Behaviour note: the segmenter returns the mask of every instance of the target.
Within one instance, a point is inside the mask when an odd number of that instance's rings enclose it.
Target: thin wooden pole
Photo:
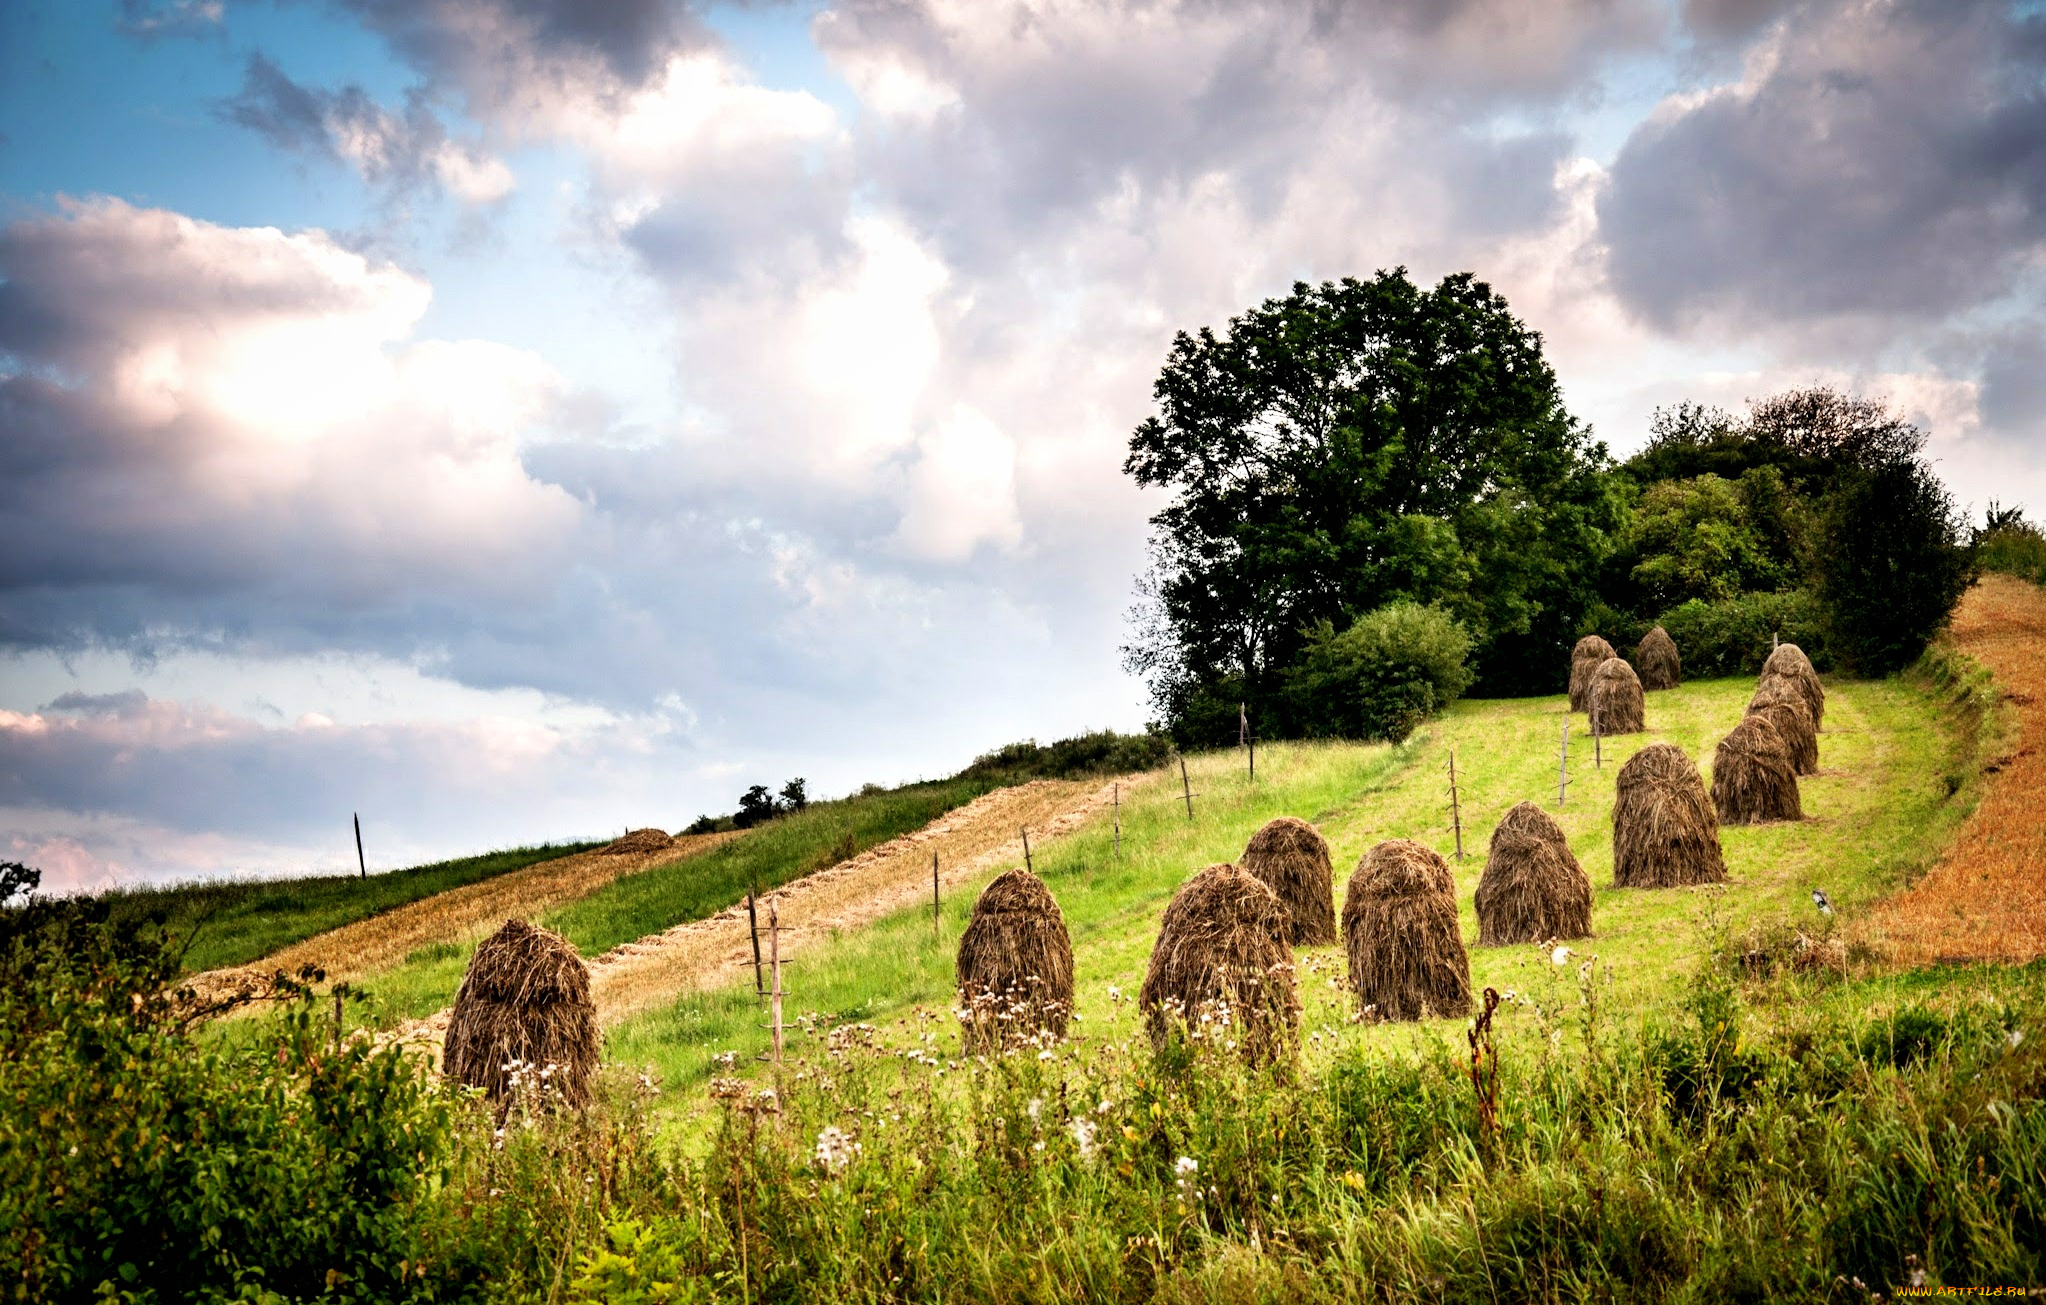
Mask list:
[[[1246,737],[1248,749],[1249,765],[1249,776],[1250,780],[1255,780],[1255,741],[1254,732],[1249,730],[1246,722]]]
[[[1247,714],[1247,704],[1239,701],[1239,746],[1247,746],[1249,738],[1249,726]]]
[[[775,1064],[780,1065],[783,1057],[783,992],[782,971],[779,955],[779,938],[778,907],[775,899],[770,899],[770,948],[772,985],[771,994],[773,1051]]]
[[[1594,738],[1595,769],[1602,769],[1602,725],[1595,712],[1590,718],[1590,722]]]
[[[1559,772],[1558,803],[1560,807],[1566,803],[1567,774],[1567,757],[1569,722],[1566,716],[1562,726],[1561,741],[1559,748]]]
[[[1455,766],[1454,748],[1449,751],[1449,777],[1452,815],[1457,859],[1461,861],[1466,859],[1461,837],[1460,807]]]
[[[1116,856],[1120,858],[1120,849],[1119,782],[1113,786],[1113,795],[1114,843]]]
[[[757,893],[757,885],[753,885],[747,896],[747,905],[749,925],[756,976],[756,996],[766,996],[766,986],[764,978],[756,905]]]
[[[358,854],[360,877],[366,881],[366,861],[364,857],[362,838],[360,828],[359,813],[352,813],[354,821],[354,831]]]
[[[1192,795],[1185,761],[1183,754],[1179,759],[1182,775],[1183,791],[1187,815],[1190,822],[1193,818]]]
[[[941,932],[941,908],[939,870],[939,854],[934,848],[932,854],[933,920],[934,936]]]
[[[1030,845],[1028,835],[1027,826],[1019,826],[1026,863],[1026,870],[1034,875],[1034,865],[1032,861]]]

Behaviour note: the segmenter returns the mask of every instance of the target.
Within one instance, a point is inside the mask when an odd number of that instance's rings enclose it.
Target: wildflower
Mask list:
[[[1115,985],[1109,985],[1107,991],[1111,1000],[1119,1002],[1122,998],[1122,994],[1120,988]]]
[[[1043,1104],[1042,1098],[1032,1098],[1026,1105],[1026,1112],[1029,1118],[1034,1122],[1039,1120]]]
[[[1100,1114],[1107,1114],[1112,1108],[1111,1103],[1108,1099],[1104,1098],[1097,1103],[1096,1112]]]
[[[1083,1160],[1091,1158],[1096,1144],[1097,1126],[1085,1117],[1076,1117],[1071,1121],[1070,1128],[1080,1154]]]
[[[1176,1175],[1184,1176],[1197,1172],[1198,1164],[1194,1158],[1182,1156],[1175,1161],[1175,1171]]]
[[[1566,964],[1572,954],[1571,949],[1566,946],[1559,945],[1553,951],[1550,958],[1553,964],[1560,967]]]
[[[1049,1061],[1054,1059],[1054,1054],[1049,1048],[1038,1051],[1038,1059],[1041,1061]]]
[[[860,1151],[860,1144],[849,1135],[835,1126],[826,1126],[818,1135],[815,1153],[817,1162],[828,1172],[834,1174],[841,1172]]]
[[[2007,1036],[2007,1041],[2009,1046],[2014,1049],[2022,1043],[2024,1036],[2022,1030],[2016,1029],[2012,1029]]]

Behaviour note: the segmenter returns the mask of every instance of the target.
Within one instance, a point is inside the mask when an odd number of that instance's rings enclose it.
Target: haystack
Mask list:
[[[1765,687],[1772,683],[1781,683],[1793,688],[1803,700],[1811,716],[1815,730],[1822,729],[1825,698],[1825,692],[1817,673],[1805,662],[1787,661],[1771,669],[1765,669],[1759,680],[1759,686]],[[1776,662],[1773,654],[1770,662]]]
[[[968,1053],[999,1050],[1046,1032],[1061,1039],[1065,1034],[1075,992],[1073,957],[1069,935],[1058,903],[1040,879],[1026,869],[1013,869],[997,877],[981,892],[957,951],[956,976],[964,1019],[964,1040]]]
[[[1590,934],[1592,895],[1590,880],[1571,851],[1561,827],[1536,804],[1523,800],[1509,811],[1492,833],[1484,871],[1474,897],[1480,925],[1480,946],[1581,938]]]
[[[1289,921],[1285,906],[1265,882],[1232,864],[1209,865],[1180,888],[1164,912],[1139,1000],[1154,1047],[1164,1050],[1174,1023],[1184,1022],[1190,1032],[1234,1042],[1252,1061],[1267,1061],[1291,1055],[1296,1043],[1299,1014],[1291,949],[1285,938]]]
[[[1635,665],[1644,690],[1653,691],[1677,688],[1681,683],[1681,660],[1674,642],[1663,627],[1658,625],[1642,638],[1636,650]]]
[[[1818,744],[1815,726],[1804,698],[1790,681],[1782,677],[1773,677],[1765,680],[1751,701],[1746,714],[1767,718],[1789,751],[1794,771],[1799,775],[1817,774],[1818,765]]]
[[[1351,980],[1361,1008],[1373,1009],[1381,1019],[1400,1020],[1466,1016],[1472,1004],[1468,953],[1460,936],[1453,876],[1447,862],[1435,851],[1411,840],[1397,839],[1379,843],[1366,854],[1347,885],[1343,922]]]
[[[1761,715],[1748,715],[1720,742],[1715,753],[1712,796],[1719,821],[1724,824],[1750,824],[1802,818],[1798,785],[1790,750],[1769,719]]]
[[[1569,707],[1572,712],[1582,712],[1588,709],[1591,680],[1600,665],[1617,655],[1610,643],[1600,636],[1588,635],[1578,641],[1572,650],[1569,683]]]
[[[1617,777],[1614,810],[1614,878],[1616,886],[1654,888],[1723,882],[1725,874],[1715,815],[1696,767],[1681,749],[1669,743],[1656,743],[1639,750],[1621,769]]]
[[[1272,888],[1289,913],[1288,941],[1295,946],[1331,944],[1338,941],[1333,900],[1333,873],[1330,846],[1311,823],[1294,817],[1279,817],[1264,825],[1249,842],[1237,864]]]
[[[1764,675],[1788,671],[1795,667],[1801,667],[1806,670],[1815,670],[1811,661],[1798,645],[1791,643],[1780,643],[1774,647],[1769,657],[1765,661],[1762,672]]]
[[[1589,692],[1588,710],[1594,732],[1607,737],[1645,731],[1645,700],[1642,684],[1631,665],[1617,656],[1600,664],[1593,676]]]
[[[483,1087],[492,1100],[502,1099],[509,1089],[510,1065],[522,1062],[531,1081],[544,1082],[550,1094],[573,1106],[586,1105],[600,1047],[595,1007],[590,997],[588,971],[573,945],[560,935],[513,918],[475,950],[456,998],[444,1044],[443,1072],[466,1085]]]
[[[604,855],[633,855],[654,853],[674,846],[674,839],[662,830],[648,828],[631,831],[598,850]]]

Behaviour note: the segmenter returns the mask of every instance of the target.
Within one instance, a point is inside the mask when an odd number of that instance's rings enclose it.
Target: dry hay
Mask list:
[[[1712,796],[1719,822],[1731,825],[1802,819],[1798,785],[1791,751],[1768,717],[1758,714],[1746,716],[1719,744],[1714,757]]]
[[[1643,689],[1649,691],[1672,689],[1681,685],[1681,660],[1675,644],[1664,628],[1658,625],[1646,634],[1637,646],[1635,664]]]
[[[1822,683],[1808,658],[1796,644],[1780,644],[1765,662],[1759,683],[1766,686],[1773,678],[1787,680],[1802,696],[1810,713],[1815,731],[1823,728],[1825,693]]]
[[[1765,680],[1751,701],[1746,714],[1768,719],[1789,752],[1793,771],[1799,775],[1817,774],[1819,753],[1816,729],[1805,700],[1792,683],[1780,677]]]
[[[1047,1033],[1054,1038],[1064,1038],[1075,992],[1072,946],[1060,907],[1044,883],[1027,869],[1012,869],[994,879],[979,896],[957,951],[956,979],[961,1005],[964,1041],[968,1053],[1000,1050]]]
[[[1338,941],[1333,900],[1333,873],[1330,846],[1311,823],[1294,817],[1279,817],[1266,824],[1252,837],[1237,864],[1272,888],[1289,913],[1288,941],[1295,946],[1332,944]]]
[[[1645,699],[1641,681],[1632,667],[1622,659],[1615,657],[1600,664],[1592,678],[1589,694],[1589,713],[1594,732],[1604,737],[1645,731]]]
[[[637,855],[660,851],[672,847],[676,840],[660,829],[647,828],[631,831],[598,850],[601,855]]]
[[[1618,655],[1611,644],[1598,635],[1588,635],[1578,641],[1572,650],[1569,683],[1569,707],[1572,712],[1581,712],[1588,709],[1591,681],[1599,666]]]
[[[1581,938],[1590,935],[1592,900],[1590,880],[1569,848],[1563,829],[1539,806],[1524,800],[1507,812],[1491,836],[1485,868],[1474,897],[1480,928],[1480,946]]]
[[[1164,912],[1139,999],[1154,1048],[1164,1051],[1175,1025],[1184,1024],[1190,1035],[1235,1042],[1254,1063],[1290,1056],[1297,1045],[1299,1013],[1291,949],[1285,937],[1289,919],[1284,905],[1264,881],[1230,863],[1208,866],[1179,889]]]
[[[1614,882],[1619,887],[1655,888],[1724,882],[1726,876],[1714,811],[1696,767],[1681,749],[1665,742],[1644,747],[1625,763],[1617,776],[1614,809]]]
[[[1433,1017],[1463,1017],[1471,1011],[1471,989],[1468,953],[1460,936],[1453,875],[1446,861],[1435,851],[1411,840],[1397,839],[1376,844],[1362,859],[1348,884],[1342,920],[1352,985],[1362,1009],[1386,1020],[1415,1020]]]
[[[502,1100],[511,1088],[513,1066],[521,1064],[528,1081],[544,1084],[548,1094],[574,1106],[586,1105],[600,1047],[595,1008],[590,996],[588,971],[573,945],[560,935],[513,918],[475,950],[457,995],[445,1041],[443,1071],[461,1083],[485,1089],[491,1100]]]

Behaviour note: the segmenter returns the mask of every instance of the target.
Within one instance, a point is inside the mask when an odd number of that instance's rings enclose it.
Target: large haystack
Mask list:
[[[1013,869],[994,879],[979,896],[957,952],[956,977],[964,1020],[964,1040],[968,1053],[999,1050],[1046,1032],[1055,1037],[1064,1037],[1075,993],[1073,957],[1069,935],[1058,903],[1040,879],[1026,869]]]
[[[1347,885],[1343,923],[1351,980],[1361,1008],[1371,1010],[1381,1019],[1400,1020],[1466,1016],[1472,1008],[1468,953],[1460,935],[1453,876],[1447,862],[1433,850],[1407,839],[1382,841],[1365,855]]]
[[[1810,671],[1815,669],[1809,658],[1798,645],[1791,643],[1780,643],[1773,648],[1763,667],[1763,674],[1788,672],[1797,666]]]
[[[1614,810],[1614,879],[1616,886],[1654,888],[1724,882],[1725,872],[1714,812],[1697,769],[1680,747],[1658,742],[1639,750],[1621,769],[1617,777]]]
[[[601,855],[635,855],[652,853],[668,849],[674,845],[674,839],[662,830],[649,828],[631,831],[598,850]]]
[[[1572,712],[1582,712],[1588,709],[1591,680],[1601,664],[1617,655],[1611,644],[1598,635],[1588,635],[1578,641],[1572,650],[1569,683],[1569,707]]]
[[[1593,676],[1589,692],[1588,711],[1594,732],[1603,736],[1621,735],[1645,731],[1645,699],[1642,684],[1631,665],[1617,656],[1600,664]]]
[[[1799,775],[1817,774],[1818,765],[1818,743],[1816,729],[1805,700],[1791,681],[1779,676],[1765,679],[1751,701],[1746,714],[1767,718],[1788,749],[1794,771]]]
[[[1658,624],[1641,639],[1636,651],[1635,666],[1644,690],[1651,691],[1673,689],[1681,685],[1681,660],[1675,644],[1664,628]]]
[[[586,1105],[600,1047],[595,1007],[590,997],[588,971],[573,945],[560,935],[513,918],[475,950],[456,998],[444,1044],[443,1072],[465,1084],[484,1088],[494,1101],[507,1095],[512,1064],[522,1064],[528,1081],[544,1083],[549,1095],[574,1106]]]
[[[1237,864],[1271,887],[1289,913],[1288,942],[1295,946],[1329,945],[1338,941],[1333,899],[1333,873],[1330,846],[1311,823],[1294,817],[1279,817],[1266,824],[1252,837]]]
[[[1750,824],[1802,818],[1798,785],[1790,750],[1769,719],[1761,715],[1748,715],[1720,742],[1715,753],[1712,796],[1719,821],[1724,824]]]
[[[1817,674],[1806,662],[1787,661],[1772,669],[1765,669],[1759,680],[1759,687],[1766,687],[1773,683],[1784,684],[1795,690],[1803,700],[1811,716],[1815,730],[1822,729],[1825,698],[1825,692]],[[1779,652],[1793,646],[1783,645]]]
[[[1208,866],[1180,888],[1164,912],[1139,1000],[1154,1047],[1163,1050],[1176,1023],[1184,1022],[1190,1033],[1233,1042],[1254,1062],[1289,1057],[1296,1046],[1299,1013],[1286,907],[1263,881],[1231,864]]]
[[[1492,833],[1484,871],[1474,897],[1480,925],[1480,946],[1580,938],[1590,935],[1592,899],[1590,880],[1569,848],[1562,828],[1536,804],[1523,800],[1509,811]]]

